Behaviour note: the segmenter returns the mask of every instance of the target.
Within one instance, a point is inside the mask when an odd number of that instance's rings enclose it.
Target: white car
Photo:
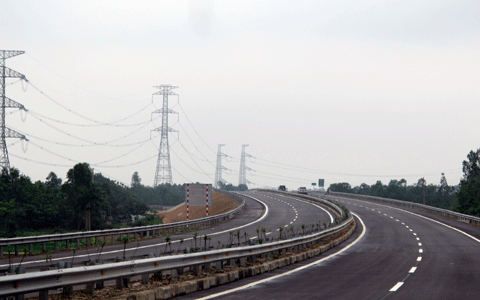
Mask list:
[[[299,194],[307,194],[307,190],[306,187],[299,187],[297,191]]]

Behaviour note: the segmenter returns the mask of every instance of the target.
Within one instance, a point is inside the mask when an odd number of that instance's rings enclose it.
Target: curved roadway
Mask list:
[[[318,257],[265,274],[183,297],[178,299],[361,299],[480,299],[480,229],[463,223],[414,211],[409,211],[358,200],[337,198],[339,202],[349,208],[356,215],[357,229],[350,239]]]
[[[231,241],[230,231],[241,232],[241,242],[245,241],[245,231],[248,239],[253,240],[257,238],[257,229],[264,227],[267,238],[278,237],[278,228],[293,225],[298,233],[302,224],[308,225],[317,223],[321,224],[330,222],[332,217],[324,209],[294,198],[272,193],[245,193],[249,196],[244,196],[245,202],[245,209],[233,219],[223,223],[217,224],[213,227],[198,230],[197,247],[204,246],[203,235],[207,234],[211,239],[207,246],[218,248],[220,244],[225,246]],[[165,245],[165,236],[141,241],[137,243],[128,243],[126,253],[126,257],[146,255],[156,253],[163,253],[170,250]],[[171,249],[174,250],[194,247],[193,232],[171,235]],[[123,243],[104,247],[100,259],[106,261],[123,257]],[[95,261],[98,256],[99,248],[91,248],[87,250],[76,251],[74,260],[76,264],[90,260]],[[45,256],[25,257],[22,266],[29,268],[37,268],[45,264]],[[72,251],[52,254],[52,260],[55,264],[58,261],[72,261]],[[0,269],[8,268],[8,257],[0,261]],[[14,266],[18,265],[20,258],[15,258]],[[234,243],[239,242],[236,237]],[[180,243],[181,238],[184,242]]]

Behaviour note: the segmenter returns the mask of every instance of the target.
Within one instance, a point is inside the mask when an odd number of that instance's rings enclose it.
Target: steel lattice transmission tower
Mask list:
[[[222,154],[221,148],[226,145],[223,144],[219,144],[218,146],[217,155],[216,170],[215,174],[215,178],[214,187],[216,188],[220,188],[220,183],[227,183],[227,181],[222,178],[222,171],[224,170],[228,170],[227,168],[222,165],[222,158],[223,156],[227,157],[229,156],[223,153]]]
[[[8,138],[19,138],[28,141],[25,135],[19,133],[6,127],[5,120],[5,108],[17,108],[25,110],[25,107],[21,104],[7,97],[5,92],[6,84],[6,78],[19,78],[26,81],[26,77],[22,74],[5,66],[5,60],[12,57],[26,53],[24,51],[8,50],[0,50],[0,94],[1,100],[0,123],[1,138],[0,145],[0,169],[6,168],[10,167],[8,152],[5,139]]]
[[[176,113],[176,112],[168,108],[168,95],[177,95],[170,90],[172,90],[179,87],[176,86],[166,85],[159,86],[154,86],[161,90],[155,93],[154,93],[152,97],[156,95],[163,95],[163,105],[162,109],[157,110],[153,113],[162,113],[162,126],[153,130],[154,131],[161,131],[161,137],[156,169],[155,176],[154,187],[160,184],[166,184],[164,183],[173,184],[172,178],[170,152],[168,137],[168,132],[178,132],[168,126],[168,114],[171,113]]]
[[[243,144],[242,147],[241,158],[240,162],[239,181],[239,185],[244,184],[242,185],[246,185],[251,182],[246,179],[246,172],[252,170],[252,169],[246,166],[246,158],[253,157],[253,156],[245,152],[245,148],[249,146],[248,144]]]

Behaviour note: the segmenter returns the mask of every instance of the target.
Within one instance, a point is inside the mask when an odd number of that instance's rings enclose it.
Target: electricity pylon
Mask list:
[[[245,148],[250,145],[246,144],[243,144],[242,147],[241,158],[240,162],[239,181],[239,185],[244,184],[242,185],[246,185],[251,182],[246,179],[246,172],[252,170],[252,169],[246,166],[246,158],[253,157],[253,156],[245,152]]]
[[[152,97],[156,95],[163,95],[163,108],[153,112],[162,114],[162,123],[161,127],[155,129],[152,131],[161,131],[161,137],[157,163],[154,183],[154,187],[160,184],[166,184],[164,183],[173,184],[172,178],[171,165],[168,136],[168,132],[178,132],[168,126],[168,114],[171,113],[176,113],[176,112],[168,108],[168,95],[177,95],[170,90],[177,88],[177,86],[165,85],[155,86],[155,87],[161,90],[158,92],[154,93]]]
[[[1,133],[0,150],[0,169],[6,168],[10,167],[8,152],[5,139],[8,138],[19,138],[28,141],[25,135],[19,133],[6,127],[5,122],[5,108],[17,108],[25,110],[25,107],[21,104],[5,96],[6,78],[19,78],[26,81],[26,77],[22,74],[5,66],[5,60],[12,57],[26,53],[24,51],[8,50],[0,50],[0,89],[1,104],[0,119],[0,129]]]
[[[218,146],[217,155],[216,170],[215,174],[215,178],[214,187],[216,188],[220,188],[220,183],[224,183],[222,184],[228,183],[222,177],[222,171],[224,170],[228,170],[227,168],[222,165],[222,158],[223,156],[227,157],[229,156],[221,152],[221,147],[226,146],[223,144],[219,144]]]

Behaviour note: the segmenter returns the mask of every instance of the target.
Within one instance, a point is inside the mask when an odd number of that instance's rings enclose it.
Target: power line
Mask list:
[[[195,132],[199,137],[204,144],[212,151],[212,153],[216,154],[216,153],[204,140],[200,135],[193,125],[192,123],[186,114],[183,108],[178,101],[178,104],[184,115],[187,120],[192,127]]]
[[[129,116],[116,121],[110,122],[102,122],[85,116],[70,109],[54,99],[41,90],[35,85],[30,82],[29,82],[31,86],[41,94],[54,103],[62,108],[75,115],[86,120],[93,122],[100,125],[111,126],[115,126],[112,124],[118,123],[127,119],[139,113],[147,108],[152,103],[150,103],[146,106],[140,110],[133,114]]]
[[[280,167],[280,166],[264,164],[256,162],[252,162],[252,163],[281,169],[290,170],[307,173],[317,173],[315,174],[321,173],[329,175],[345,176],[358,177],[400,177],[421,176],[425,176],[436,175],[442,172],[417,173],[413,174],[381,175],[376,175],[360,174],[348,173],[334,172],[317,169],[306,168],[272,161],[256,157],[258,160],[270,162],[275,164],[289,167],[290,168]],[[454,169],[445,171],[446,172],[458,171],[460,169]]]
[[[33,60],[39,64],[58,77],[62,79],[76,87],[85,91],[91,94],[104,98],[113,99],[118,99],[122,97],[112,97],[98,94],[98,93],[91,91],[65,78],[42,63],[38,60],[28,53],[27,52],[27,56],[28,56],[33,59]],[[135,93],[135,94],[128,95],[127,97],[130,97],[137,94],[139,93]]]
[[[203,173],[205,175],[211,179],[212,181],[213,179],[213,178],[201,168],[198,164],[193,158],[188,151],[179,140],[179,143],[181,146],[189,156],[191,159],[195,164]]]
[[[197,158],[197,159],[210,163],[214,168],[215,166],[212,162],[207,159],[194,143],[193,141],[187,133],[185,129],[180,122],[178,122],[180,126],[183,130],[185,134],[192,144],[197,151],[204,159],[204,160]],[[193,154],[192,155],[193,157]]]
[[[103,126],[124,127],[131,127],[143,125],[151,122],[152,120],[129,124],[112,124],[116,122],[114,122],[107,124],[84,124],[74,123],[63,121],[57,120],[41,114],[33,112],[29,110],[30,113],[39,116],[43,118],[60,124],[73,126],[82,127],[96,127]],[[125,118],[119,121],[122,121],[127,119],[130,117]]]
[[[57,131],[62,133],[68,136],[84,142],[86,142],[95,145],[106,145],[121,140],[130,136],[136,133],[146,127],[149,123],[146,124],[128,134],[116,139],[101,143],[96,142],[85,139],[82,138],[75,135],[73,135],[50,124],[46,121],[34,115],[31,115],[35,118],[41,122]]]

